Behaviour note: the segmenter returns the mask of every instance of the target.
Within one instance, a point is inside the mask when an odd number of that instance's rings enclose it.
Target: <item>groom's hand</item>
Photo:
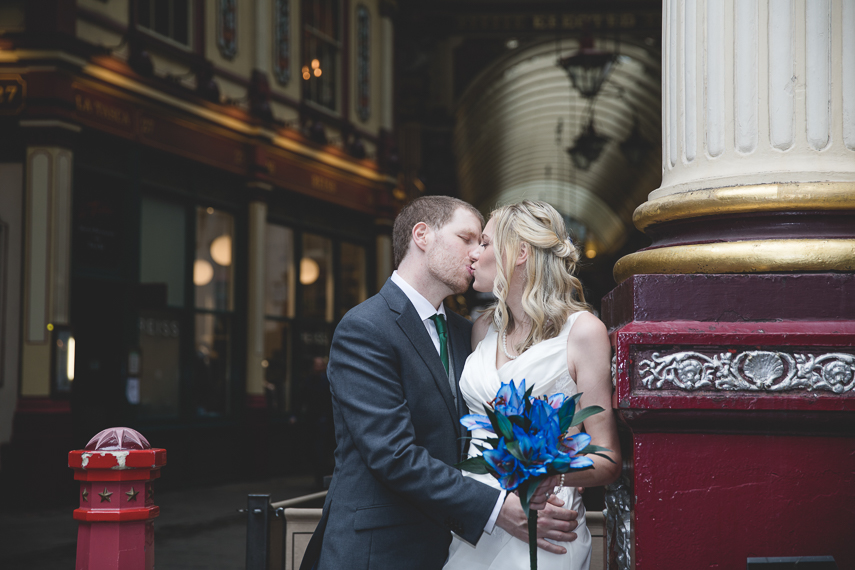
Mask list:
[[[576,539],[577,535],[573,532],[578,525],[576,518],[578,512],[562,508],[564,502],[554,495],[549,497],[543,509],[538,512],[538,533],[537,546],[546,551],[557,554],[566,554],[566,549],[544,539],[562,542],[570,542]],[[520,505],[518,496],[514,494],[508,494],[497,519],[496,524],[513,536],[528,544],[528,530],[526,517]]]

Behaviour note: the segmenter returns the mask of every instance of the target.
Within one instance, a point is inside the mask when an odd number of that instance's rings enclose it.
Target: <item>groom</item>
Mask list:
[[[445,309],[441,301],[447,296],[465,292],[473,278],[469,253],[478,245],[484,218],[471,205],[451,197],[433,196],[415,199],[398,215],[393,228],[393,247],[397,269],[379,293],[350,311],[339,324],[333,338],[328,373],[332,393],[336,442],[336,465],[320,523],[306,551],[300,570],[379,569],[440,569],[446,558],[452,532],[474,545],[484,531],[492,532],[496,524],[525,541],[526,522],[517,498],[466,477],[452,466],[464,458],[466,432],[458,422],[466,407],[457,384],[470,351],[471,322]],[[539,536],[566,542],[574,539],[575,513],[548,505],[540,523]],[[562,554],[565,550],[540,538],[540,547]],[[534,508],[544,508],[545,496],[539,495],[532,502]]]

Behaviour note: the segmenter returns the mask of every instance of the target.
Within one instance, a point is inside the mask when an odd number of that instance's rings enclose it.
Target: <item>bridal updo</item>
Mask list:
[[[524,271],[523,309],[532,322],[528,336],[516,349],[520,353],[537,343],[557,336],[570,314],[580,311],[590,311],[590,307],[585,301],[582,284],[574,274],[580,253],[569,237],[562,216],[551,206],[545,202],[525,200],[521,202],[500,207],[491,214],[494,225],[493,244],[496,256],[497,274],[492,291],[498,300],[492,311],[492,318],[500,333],[514,329],[513,317],[507,307],[508,286],[516,270]],[[516,267],[516,261],[524,243],[529,250],[526,264]]]

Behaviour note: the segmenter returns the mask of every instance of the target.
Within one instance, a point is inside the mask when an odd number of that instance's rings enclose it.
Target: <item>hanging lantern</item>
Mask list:
[[[588,170],[593,163],[597,160],[610,139],[597,133],[594,128],[593,119],[592,115],[586,128],[574,141],[574,145],[567,149],[573,163],[579,170]]]
[[[648,151],[650,147],[650,143],[641,135],[637,117],[634,117],[634,121],[633,128],[629,137],[619,145],[624,156],[629,163],[634,166],[639,166],[643,163]]]
[[[587,36],[582,38],[579,51],[559,60],[558,64],[566,71],[574,87],[584,98],[591,99],[595,97],[611,72],[616,58],[614,54],[595,49],[593,45],[593,37]]]

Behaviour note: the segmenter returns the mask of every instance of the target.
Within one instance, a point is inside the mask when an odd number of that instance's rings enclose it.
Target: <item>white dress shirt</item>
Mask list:
[[[442,302],[438,309],[398,274],[397,270],[394,270],[390,280],[397,285],[404,293],[413,305],[417,312],[434,344],[437,353],[440,353],[440,339],[434,321],[429,318],[436,314],[441,314],[447,321],[445,309]],[[484,530],[489,534],[494,529],[497,518],[505,499],[506,491],[502,490],[500,495]]]

